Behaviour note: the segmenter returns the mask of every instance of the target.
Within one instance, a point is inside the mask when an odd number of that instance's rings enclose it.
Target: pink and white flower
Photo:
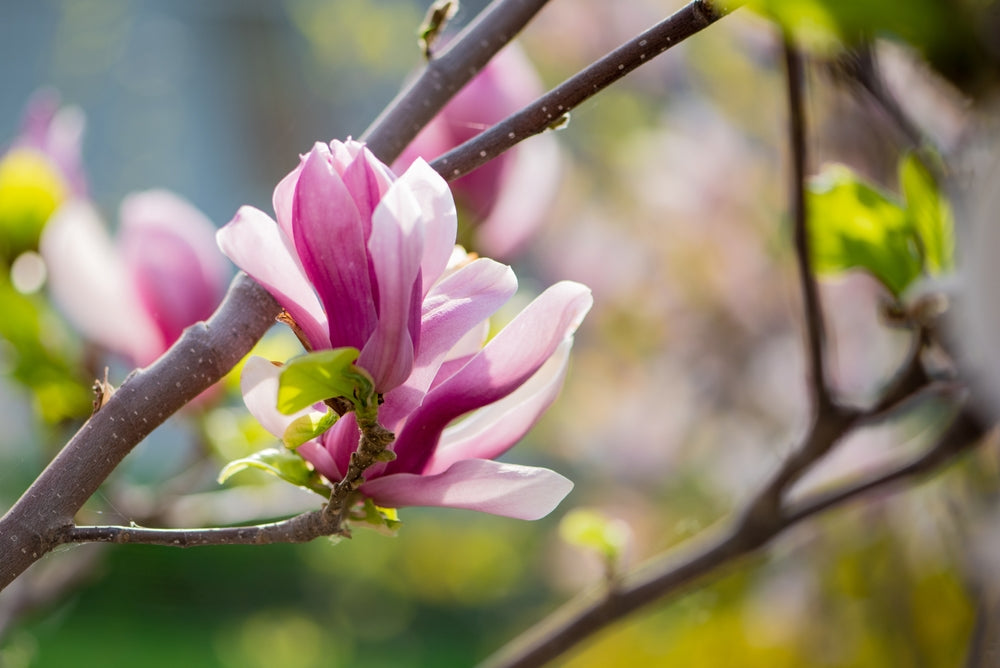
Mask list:
[[[457,223],[454,203],[446,182],[420,159],[398,179],[359,142],[318,144],[277,187],[274,194],[275,221],[257,209],[243,207],[217,237],[224,253],[271,292],[292,317],[312,349],[352,346],[362,351],[356,364],[370,373],[385,401],[378,412],[381,424],[395,433],[395,461],[369,468],[361,491],[383,507],[423,505],[464,508],[533,520],[548,514],[571,489],[573,483],[551,470],[492,461],[522,437],[554,399],[561,386],[574,332],[591,305],[590,290],[578,283],[562,282],[546,290],[485,345],[489,317],[516,292],[516,279],[510,268],[487,258],[472,259],[454,245]],[[245,367],[242,381],[245,403],[265,428],[280,439],[290,423],[306,412],[287,416],[276,411],[279,368],[264,360],[252,358]],[[329,480],[340,480],[358,443],[358,429],[351,412],[320,437],[297,450]]]
[[[150,363],[170,347],[186,327],[210,316],[225,294],[230,274],[214,243],[215,226],[191,204],[169,191],[153,190],[130,194],[121,203],[119,238],[113,241],[93,204],[85,199],[71,199],[54,213],[43,232],[39,248],[47,266],[50,292],[72,323],[89,339],[141,367]]]
[[[549,132],[522,143],[469,174],[454,181],[451,186],[463,209],[474,221],[476,247],[494,258],[508,259],[514,257],[532,237],[544,219],[555,195],[561,171],[561,158],[555,137]],[[511,43],[495,56],[424,128],[392,166],[400,173],[418,157],[433,159],[460,145],[532,102],[545,91],[529,60],[515,43]]]

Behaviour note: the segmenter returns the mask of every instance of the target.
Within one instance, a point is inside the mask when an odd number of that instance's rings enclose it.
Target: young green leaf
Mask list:
[[[947,200],[942,197],[933,176],[916,155],[911,152],[904,156],[900,163],[899,174],[900,185],[906,202],[906,209],[913,227],[921,242],[925,267],[929,274],[938,274],[953,269],[954,240],[954,221]]]
[[[907,211],[888,196],[864,181],[843,165],[832,165],[811,182],[809,188],[810,233],[811,253],[815,269],[820,273],[836,273],[853,268],[865,269],[886,286],[894,295],[899,296],[923,271],[921,244]]]
[[[631,538],[631,532],[625,521],[609,518],[600,512],[590,509],[578,508],[565,515],[559,526],[560,535],[567,542],[575,546],[596,552],[610,565],[615,565],[627,549]]]
[[[286,429],[281,440],[287,448],[293,449],[317,437],[334,425],[339,417],[332,409],[328,409],[324,415],[317,412],[302,416],[293,421]]]
[[[360,383],[363,387],[367,375],[352,364],[360,354],[356,348],[345,347],[336,349],[317,351],[295,358],[287,363],[279,379],[278,402],[278,410],[288,415],[333,397],[346,397],[352,400]]]
[[[354,505],[348,513],[347,520],[352,527],[365,527],[387,536],[395,536],[402,524],[398,517],[396,509],[377,506],[372,500],[366,497],[361,505]]]
[[[329,487],[324,484],[319,474],[309,466],[303,458],[294,452],[284,449],[270,448],[258,452],[246,457],[229,462],[222,470],[218,477],[218,483],[222,483],[236,473],[251,468],[260,469],[295,485],[315,492],[325,497],[329,497],[330,491]]]

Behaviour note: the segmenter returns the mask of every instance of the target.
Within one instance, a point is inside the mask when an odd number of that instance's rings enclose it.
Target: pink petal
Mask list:
[[[453,197],[446,181],[423,160],[418,158],[399,179],[415,196],[419,205],[425,237],[422,264],[424,295],[443,273],[454,250],[457,232],[457,214]]]
[[[215,227],[203,214],[183,199],[165,190],[153,190],[128,195],[121,204],[120,225],[122,253],[147,310],[159,326],[167,345],[172,344],[189,325],[209,317],[222,299],[229,281],[228,269],[215,243]]]
[[[479,350],[483,341],[481,329],[476,326],[484,322],[514,295],[518,282],[510,267],[486,258],[480,258],[463,267],[434,286],[424,301],[422,320],[422,344],[413,373],[406,384],[426,392],[444,360],[466,336],[472,334],[470,341],[475,340],[475,352]]]
[[[293,239],[292,216],[293,210],[295,189],[305,161],[305,156],[300,156],[299,164],[277,184],[273,193],[272,201],[278,224],[288,239]]]
[[[217,232],[217,242],[223,253],[239,267],[267,289],[288,312],[302,329],[314,349],[330,348],[327,325],[327,317],[315,294],[295,253],[290,240],[266,214],[252,207],[245,206],[240,208],[232,221]]]
[[[324,446],[320,443],[316,441],[311,441],[301,445],[296,451],[307,461],[322,475],[329,481],[336,482],[342,479],[343,475],[338,468],[333,458]]]
[[[457,424],[449,427],[444,431],[439,445],[428,463],[425,474],[434,474],[445,470],[455,462],[465,459],[493,459],[505,452],[522,438],[557,397],[561,389],[567,368],[572,339],[567,339],[535,374],[519,388],[506,397],[472,413]]]
[[[352,346],[361,349],[373,330],[377,319],[369,270],[367,244],[360,215],[352,197],[334,168],[329,148],[323,144],[316,144],[303,166],[295,193],[293,212],[294,244],[306,274],[314,286],[329,317],[328,323],[331,347]]]
[[[86,337],[110,350],[126,356],[139,366],[148,364],[167,348],[159,330],[146,311],[124,263],[92,205],[80,200],[73,200],[60,207],[47,223],[40,242],[41,251],[48,269],[50,292],[67,316]]]
[[[555,351],[558,345],[573,333],[593,303],[589,289],[578,283],[563,281],[552,286],[530,304],[459,371],[428,393],[420,407],[411,415],[396,441],[397,460],[391,463],[389,469],[394,472],[422,472],[437,445],[442,432],[451,421],[464,414],[505,397],[529,379]]]
[[[468,509],[517,519],[534,520],[548,515],[572,489],[573,483],[561,475],[548,469],[515,465],[485,460],[470,459],[457,462],[442,473],[430,476],[401,473],[378,478],[364,484],[360,490],[382,507],[433,506]]]
[[[510,152],[510,160],[498,185],[498,193],[491,209],[476,229],[476,239],[481,249],[491,256],[500,259],[511,258],[519,252],[543,223],[557,191],[561,172],[561,158],[557,141],[551,133],[546,133],[519,144],[516,150]]]
[[[391,185],[394,179],[392,173],[365,148],[357,142],[349,142],[356,149],[356,155],[341,173],[342,178],[347,188],[354,198],[362,219],[366,224],[371,218],[376,207]],[[334,146],[337,142],[333,142],[330,146]]]
[[[410,332],[419,327],[420,265],[423,248],[423,229],[420,223],[421,212],[417,201],[401,179],[390,188],[374,211],[369,248],[377,284],[378,304],[378,321],[371,337],[362,349],[358,364],[372,374],[378,391],[385,392],[403,383],[412,369],[415,343]]]

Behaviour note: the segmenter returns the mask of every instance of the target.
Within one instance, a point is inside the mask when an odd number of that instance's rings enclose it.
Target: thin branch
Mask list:
[[[673,46],[717,21],[741,3],[731,2],[724,7],[722,3],[705,0],[694,0],[666,19],[613,51],[567,80],[531,104],[463,144],[433,161],[430,165],[447,179],[452,180],[470,172],[495,158],[519,142],[545,131],[581,103]]]
[[[988,426],[972,411],[963,411],[934,445],[915,457],[890,465],[862,479],[835,490],[808,498],[794,504],[784,514],[785,523],[793,524],[833,507],[838,506],[876,489],[882,489],[896,482],[935,471],[973,446],[988,431]]]
[[[393,162],[420,131],[453,96],[485,66],[496,53],[515,37],[534,16],[547,4],[548,0],[495,0],[442,52],[431,59],[419,76],[403,89],[364,133],[361,138],[375,154],[387,164]]]
[[[682,554],[670,553],[623,577],[616,588],[585,593],[487,659],[479,668],[530,668],[544,665],[623,617],[653,602],[677,595],[701,580],[751,555],[796,523],[823,511],[838,507],[866,493],[884,489],[904,478],[930,473],[980,441],[987,428],[972,412],[962,411],[954,423],[931,449],[915,460],[858,483],[853,483],[824,497],[818,497],[786,511],[764,518],[753,515],[754,504],[735,522],[711,538],[685,548]],[[814,431],[808,435],[800,450],[815,449],[809,442],[815,438],[824,441],[830,436]],[[842,423],[840,437],[850,431],[850,423]]]
[[[803,109],[803,78],[802,57],[792,41],[792,37],[786,33],[783,42],[783,52],[786,71],[789,141],[791,159],[790,182],[790,210],[793,222],[794,247],[805,314],[809,383],[818,412],[822,413],[831,402],[828,383],[824,368],[824,350],[825,330],[817,283],[811,264],[810,248],[805,191],[807,153],[806,144],[805,116]]]
[[[295,516],[286,520],[252,526],[190,529],[164,529],[135,526],[67,526],[56,535],[58,543],[90,543],[143,544],[186,548],[213,545],[240,545],[308,542],[318,537],[332,535],[343,531],[324,511],[317,510]]]

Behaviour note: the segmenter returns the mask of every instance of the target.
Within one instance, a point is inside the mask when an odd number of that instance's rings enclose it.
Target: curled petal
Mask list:
[[[375,210],[372,220],[372,232],[369,245],[377,285],[378,303],[378,321],[370,338],[362,349],[358,364],[372,374],[378,391],[385,392],[403,383],[412,370],[415,342],[413,336],[414,330],[419,328],[420,309],[420,264],[423,247],[423,229],[420,223],[420,208],[416,198],[398,181],[386,194]]]
[[[534,520],[548,515],[572,489],[573,483],[559,473],[546,469],[476,459],[457,462],[442,473],[427,476],[405,473],[384,476],[366,483],[361,488],[362,492],[383,507],[432,506],[468,509],[517,519]]]
[[[451,421],[466,413],[503,398],[519,387],[538,370],[555,351],[558,345],[573,333],[593,303],[589,289],[578,283],[563,281],[552,286],[530,304],[475,356],[459,370],[428,393],[421,405],[413,412],[396,441],[397,459],[388,467],[391,472],[423,472],[437,445],[442,432]]]
[[[446,181],[422,159],[417,159],[398,180],[415,196],[418,204],[425,237],[422,264],[422,274],[424,282],[423,294],[427,293],[444,271],[453,252],[457,233],[457,213],[453,197]]]
[[[412,375],[406,385],[427,392],[442,362],[455,351],[456,345],[468,343],[463,349],[468,352],[481,350],[483,338],[480,326],[513,295],[517,287],[517,280],[510,267],[486,258],[480,258],[449,275],[431,290],[423,304],[421,349]]]
[[[284,235],[274,221],[261,211],[252,207],[246,206],[240,208],[232,221],[217,232],[217,242],[223,253],[239,267],[268,290],[291,315],[315,349],[330,347],[327,325],[327,317],[310,285],[288,237]]]
[[[48,269],[50,291],[60,307],[85,336],[110,350],[123,354],[142,367],[152,361],[167,347],[162,335],[147,313],[126,267],[93,206],[76,199],[65,204],[51,217],[44,230],[39,244]]]
[[[492,459],[504,453],[525,435],[557,397],[564,381],[572,340],[567,338],[559,347],[553,355],[526,383],[505,398],[477,410],[457,424],[447,428],[442,435],[441,442],[428,463],[425,474],[433,474],[443,471],[456,462],[465,459]]]
[[[294,244],[306,274],[314,286],[329,317],[328,323],[331,347],[350,346],[361,349],[373,330],[377,319],[369,270],[367,244],[360,215],[352,197],[334,168],[329,148],[323,144],[317,144],[306,160],[301,172],[295,192],[293,211]]]
[[[277,184],[273,193],[272,201],[278,224],[288,239],[294,239],[292,224],[292,218],[295,188],[306,157],[301,155],[299,164]]]

